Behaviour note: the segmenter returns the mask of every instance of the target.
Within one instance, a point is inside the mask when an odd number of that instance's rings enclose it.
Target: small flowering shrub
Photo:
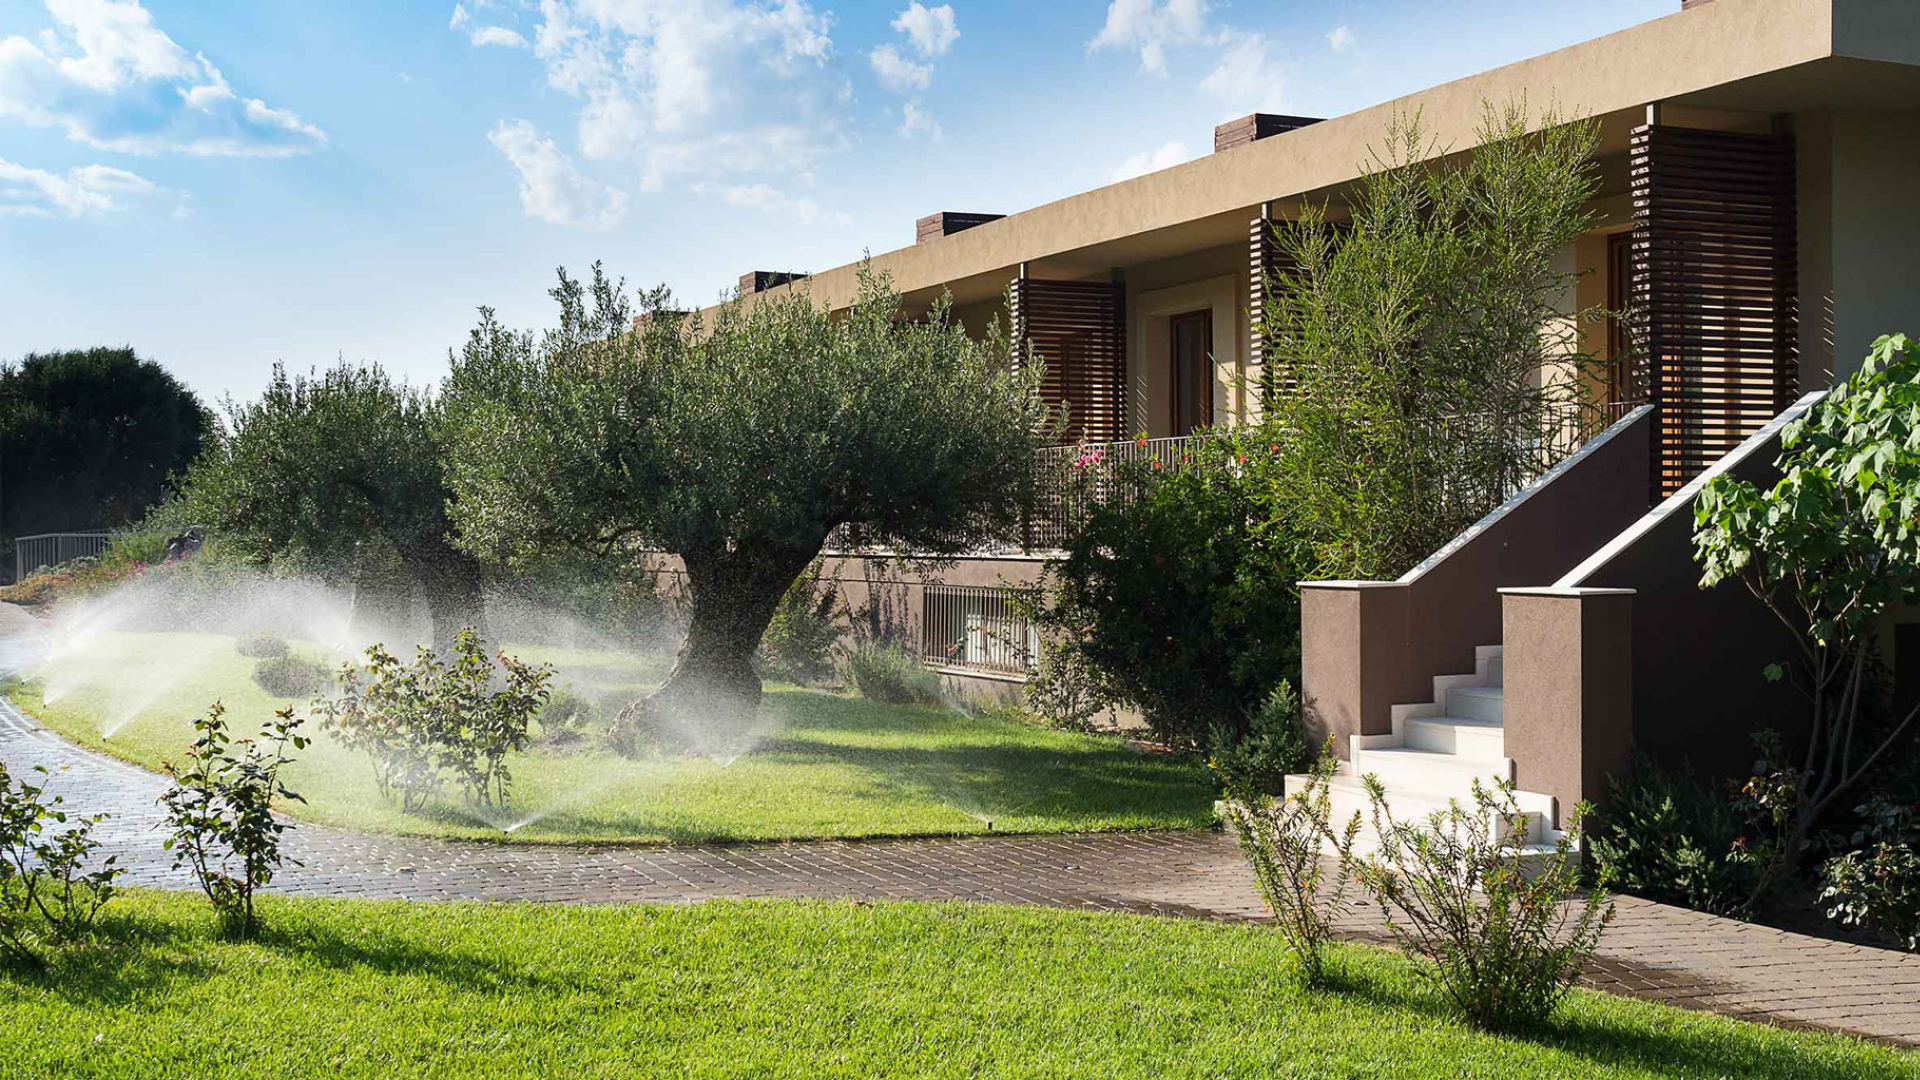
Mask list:
[[[1305,981],[1312,986],[1325,982],[1328,972],[1328,951],[1353,873],[1353,848],[1362,821],[1357,813],[1340,828],[1332,821],[1330,783],[1338,764],[1330,737],[1303,791],[1278,798],[1236,776],[1230,780],[1226,814],[1274,918],[1276,927],[1299,962]],[[1335,864],[1330,868],[1323,856],[1330,844]]]
[[[170,834],[164,846],[174,853],[174,868],[189,868],[228,932],[246,939],[258,931],[255,892],[271,883],[283,864],[281,837],[292,825],[272,814],[272,799],[305,800],[281,784],[280,771],[294,760],[287,751],[304,749],[309,741],[296,732],[301,723],[290,708],[280,710],[255,739],[233,739],[228,731],[222,704],[215,702],[204,717],[193,722],[199,736],[191,745],[183,765],[164,764],[173,784],[161,797]]]
[[[93,828],[109,816],[70,817],[61,807],[62,796],[45,796],[46,768],[37,766],[38,781],[24,777],[16,781],[0,762],[0,950],[31,967],[44,963],[35,946],[42,935],[57,941],[69,940],[86,930],[115,892],[115,879],[122,873],[112,855],[102,860],[97,869],[87,869],[101,843],[93,837]]]
[[[409,666],[378,644],[368,647],[364,670],[346,664],[339,675],[339,696],[314,704],[324,729],[336,735],[348,749],[367,752],[374,762],[376,784],[385,798],[399,797],[404,812],[419,812],[451,774],[469,802],[486,807],[510,804],[511,774],[506,757],[528,746],[531,722],[549,702],[552,667],[525,663],[503,653],[490,659],[478,635],[469,627],[459,632],[448,660],[423,647]]]
[[[1529,856],[1523,852],[1522,820],[1510,784],[1489,790],[1475,780],[1473,807],[1456,802],[1418,822],[1397,822],[1388,810],[1385,791],[1376,777],[1366,777],[1378,849],[1355,864],[1360,879],[1380,907],[1388,929],[1406,952],[1431,959],[1430,976],[1473,1027],[1491,1031],[1518,1031],[1544,1020],[1558,1007],[1595,948],[1615,909],[1602,880],[1580,897],[1580,827],[1588,807],[1576,807],[1550,854]]]

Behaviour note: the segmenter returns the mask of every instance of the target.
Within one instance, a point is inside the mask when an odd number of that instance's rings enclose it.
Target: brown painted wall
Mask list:
[[[1633,740],[1633,595],[1628,590],[1511,590],[1503,596],[1505,644],[1505,749],[1515,763],[1517,788],[1556,796],[1563,826],[1567,811],[1582,801],[1603,801],[1609,775],[1620,775],[1631,763]]]
[[[1314,731],[1337,734],[1344,755],[1347,735],[1391,732],[1390,705],[1432,700],[1431,676],[1472,672],[1475,646],[1502,642],[1502,607],[1498,589],[1554,580],[1644,514],[1647,505],[1650,415],[1643,412],[1503,513],[1478,525],[1458,548],[1394,583],[1302,583],[1303,694]]]
[[[1753,760],[1751,732],[1772,726],[1792,739],[1805,728],[1805,702],[1789,689],[1765,682],[1761,670],[1770,662],[1787,660],[1797,652],[1792,634],[1740,584],[1731,581],[1709,591],[1698,588],[1699,570],[1693,558],[1691,499],[1668,508],[1657,524],[1604,563],[1559,582],[1564,586],[1633,589],[1631,671],[1634,747],[1668,766],[1689,766],[1706,777],[1746,775]],[[1764,486],[1778,479],[1772,463],[1780,451],[1776,435],[1745,455],[1728,471]],[[1511,678],[1517,666],[1510,661],[1506,668]]]

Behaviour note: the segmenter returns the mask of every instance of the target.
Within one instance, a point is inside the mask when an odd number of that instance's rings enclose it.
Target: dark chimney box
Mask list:
[[[1214,152],[1219,152],[1320,122],[1320,118],[1312,118],[1277,114],[1256,113],[1215,126],[1214,131]]]
[[[946,211],[916,219],[916,244],[940,237],[954,234],[1006,216],[1001,214],[974,213]]]
[[[738,289],[740,294],[745,295],[761,292],[805,278],[808,274],[797,272],[753,271],[740,276]]]

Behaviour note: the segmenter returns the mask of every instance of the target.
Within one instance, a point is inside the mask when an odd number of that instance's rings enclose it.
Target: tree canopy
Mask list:
[[[340,365],[314,375],[291,374],[278,364],[261,398],[242,404],[228,401],[219,436],[190,474],[185,494],[194,516],[216,532],[226,549],[258,563],[290,562],[353,574],[381,555],[396,556],[430,608],[436,646],[448,646],[464,625],[485,631],[479,561],[453,546],[437,405],[428,393],[396,381],[377,366]]]
[[[829,315],[805,293],[730,305],[709,326],[667,310],[664,292],[642,295],[637,306],[596,265],[590,285],[559,275],[559,327],[539,335],[508,330],[487,311],[457,361],[447,389],[454,516],[472,550],[511,556],[557,542],[645,558],[649,548],[683,560],[692,623],[678,660],[650,707],[716,724],[748,722],[761,690],[751,659],[779,599],[839,527],[864,544],[924,555],[954,555],[1007,532],[1020,513],[1047,413],[1031,376],[1011,373],[1008,342],[998,331],[976,342],[952,319],[944,298],[923,318],[905,318],[900,297],[885,279],[868,275],[851,310]]]
[[[131,347],[30,354],[17,363],[0,364],[0,533],[9,538],[22,534],[116,527],[133,521],[168,495],[174,478],[194,461],[212,427],[211,415],[195,395],[159,364],[139,358]]]

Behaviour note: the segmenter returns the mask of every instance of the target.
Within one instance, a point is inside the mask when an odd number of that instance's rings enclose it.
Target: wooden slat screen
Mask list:
[[[1115,282],[1051,280],[1023,278],[1015,283],[1013,321],[1019,340],[1029,344],[1046,366],[1042,392],[1049,405],[1067,405],[1069,420],[1068,438],[1099,442],[1125,439],[1125,392],[1126,352],[1124,285]]]
[[[1797,252],[1794,146],[1787,134],[1757,135],[1653,125],[1635,129],[1631,144],[1632,194],[1635,209],[1630,292],[1639,347],[1634,383],[1657,408],[1654,442],[1653,498],[1670,495],[1793,402],[1798,393]]]

